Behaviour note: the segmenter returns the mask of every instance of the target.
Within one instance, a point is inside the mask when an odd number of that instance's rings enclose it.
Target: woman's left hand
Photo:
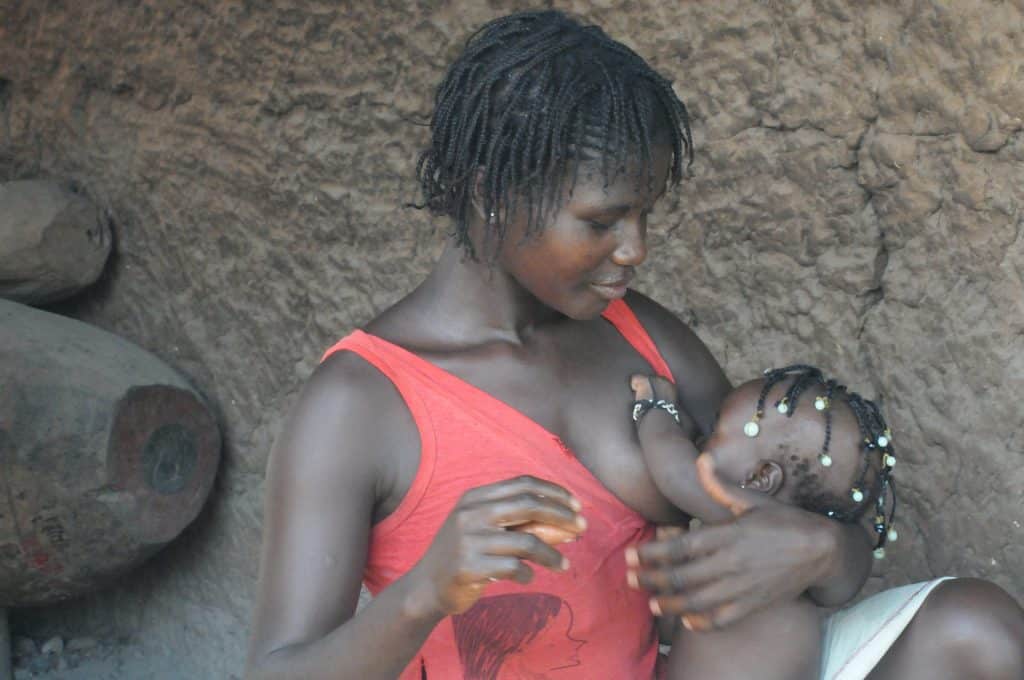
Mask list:
[[[723,485],[714,473],[710,457],[704,454],[698,461],[698,473],[705,488],[714,499],[732,511],[735,520],[649,542],[627,552],[626,559],[635,575],[631,580],[652,593],[651,608],[656,615],[680,616],[685,626],[692,630],[711,630],[724,627],[776,602],[793,599],[821,581],[830,572],[836,553],[837,533],[826,518],[781,503],[763,495]]]

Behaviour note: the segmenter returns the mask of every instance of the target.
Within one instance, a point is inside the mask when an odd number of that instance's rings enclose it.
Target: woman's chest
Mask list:
[[[657,490],[645,466],[631,417],[633,395],[629,387],[629,378],[634,373],[652,373],[651,366],[620,337],[599,336],[589,338],[575,338],[565,347],[555,341],[534,351],[526,358],[512,354],[493,356],[484,364],[456,366],[451,372],[482,391],[474,408],[486,418],[489,414],[498,420],[512,412],[521,434],[547,434],[584,467],[592,477],[626,505],[650,521],[663,522],[679,521],[683,517]]]

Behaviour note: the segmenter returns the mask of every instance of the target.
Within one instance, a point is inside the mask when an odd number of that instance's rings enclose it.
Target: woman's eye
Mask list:
[[[599,222],[592,220],[587,220],[587,223],[594,229],[598,231],[606,231],[612,228],[612,226]]]

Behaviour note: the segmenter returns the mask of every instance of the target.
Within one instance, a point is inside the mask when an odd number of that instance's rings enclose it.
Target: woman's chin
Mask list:
[[[598,303],[585,306],[578,306],[572,309],[559,310],[564,316],[577,321],[591,321],[600,318],[610,304],[608,301],[601,301]]]

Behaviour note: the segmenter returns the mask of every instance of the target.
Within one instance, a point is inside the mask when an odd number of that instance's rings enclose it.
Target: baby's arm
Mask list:
[[[717,522],[731,519],[731,513],[712,499],[699,483],[695,462],[700,453],[687,435],[695,429],[685,412],[681,411],[679,424],[667,411],[660,408],[652,408],[643,415],[637,425],[637,430],[643,457],[656,487],[667,499],[684,512],[705,522]],[[635,375],[631,380],[635,400],[662,399],[670,403],[676,404],[676,389],[672,383],[660,377]]]

